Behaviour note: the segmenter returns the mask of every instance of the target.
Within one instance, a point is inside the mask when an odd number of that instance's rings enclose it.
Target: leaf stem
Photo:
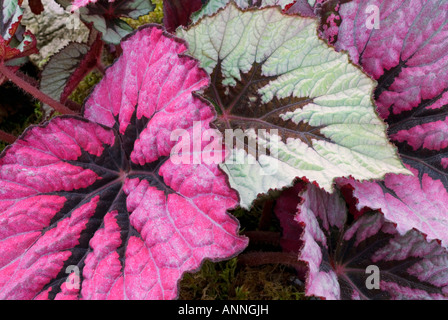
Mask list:
[[[57,111],[62,114],[77,114],[67,107],[44,93],[20,77],[16,75],[13,71],[8,68],[2,63],[0,63],[0,72],[7,78],[20,88],[42,102],[48,105]]]
[[[4,131],[0,129],[0,140],[1,140],[9,144],[10,144],[14,143],[17,138],[17,137],[11,134],[7,133]]]

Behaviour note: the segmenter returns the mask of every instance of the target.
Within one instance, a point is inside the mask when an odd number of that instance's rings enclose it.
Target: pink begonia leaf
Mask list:
[[[357,63],[379,83],[374,94],[379,113],[389,125],[389,138],[397,147],[402,160],[413,173],[415,177],[400,175],[387,175],[384,182],[359,183],[353,180],[342,180],[342,184],[349,184],[354,188],[353,193],[358,200],[357,209],[368,208],[381,211],[387,219],[397,224],[398,230],[403,233],[414,228],[426,234],[429,240],[436,239],[440,240],[444,246],[448,246],[448,234],[445,229],[448,222],[447,200],[448,196],[448,116],[448,1],[395,0],[391,1],[370,0],[366,1],[355,0],[347,3],[341,2],[339,12],[341,21],[335,45],[336,49],[349,52],[352,60]]]
[[[226,211],[238,206],[238,195],[228,185],[227,178],[216,164],[176,163],[169,153],[176,142],[170,140],[172,129],[183,128],[188,132],[198,120],[195,131],[203,134],[215,116],[212,106],[193,93],[208,85],[210,79],[193,58],[183,55],[187,48],[185,43],[155,26],[149,26],[136,32],[122,43],[123,55],[110,67],[85,104],[84,118],[69,116],[57,117],[42,126],[29,128],[19,140],[4,151],[0,159],[0,299],[172,299],[178,296],[178,285],[183,273],[197,270],[204,259],[221,260],[235,256],[247,246],[247,239],[238,235],[239,223]],[[198,153],[203,154],[203,146],[199,145]]]
[[[187,26],[190,22],[191,14],[199,10],[202,6],[202,0],[163,0],[163,8],[164,14],[163,23],[167,31],[174,32],[178,26]]]
[[[390,299],[396,300],[448,299],[448,252],[436,241],[428,242],[422,234],[415,230],[410,231],[403,235],[398,232],[393,223],[388,222],[381,213],[371,211],[352,222],[347,213],[346,204],[337,192],[329,194],[313,185],[309,185],[301,195],[302,201],[298,208],[296,219],[303,226],[304,231],[301,239],[304,243],[298,258],[307,264],[308,270],[306,281],[306,294],[330,300],[343,299],[343,300]]]
[[[399,0],[387,1],[372,0],[366,1],[357,0],[341,5],[340,13],[342,21],[339,29],[338,42],[334,45],[338,49],[348,50],[354,62],[358,63],[379,82],[376,94],[378,109],[383,118],[396,118],[398,114],[400,122],[417,115],[421,117],[435,107],[431,105],[442,99],[443,93],[447,90],[448,82],[446,71],[448,64],[448,3],[444,1]],[[377,28],[367,18],[375,19],[374,11],[379,13]],[[403,130],[407,126],[403,123],[400,123]],[[446,99],[441,106],[446,105]]]
[[[21,8],[22,0],[0,0],[0,64],[4,64],[15,73],[26,60],[20,58],[26,57],[38,51],[36,47],[36,40],[34,35],[30,31],[26,31],[24,27],[20,24],[23,14],[23,9]],[[7,80],[1,73],[0,75],[0,85]]]

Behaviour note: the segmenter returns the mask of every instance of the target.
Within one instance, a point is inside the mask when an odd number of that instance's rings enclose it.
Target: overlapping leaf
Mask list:
[[[294,219],[297,213],[297,208],[301,201],[300,197],[297,195],[304,190],[306,185],[304,182],[300,182],[293,186],[283,191],[278,199],[277,199],[274,211],[282,229],[282,236],[280,241],[283,251],[288,252],[298,252],[303,245],[301,238],[300,240],[303,231],[301,226]]]
[[[100,63],[101,55],[103,44],[98,35],[90,47],[87,44],[72,42],[50,58],[49,62],[45,65],[41,74],[40,85],[40,90],[54,99],[64,104],[70,95],[84,78],[90,72]]]
[[[448,144],[446,143],[448,135],[448,53],[448,1],[425,1],[405,0],[383,1],[370,0],[368,1],[354,1],[340,5],[340,15],[342,19],[335,47],[339,50],[345,50],[349,52],[352,59],[359,64],[378,81],[375,96],[379,112],[389,125],[389,137],[398,147],[401,158],[415,176],[388,175],[384,182],[361,184],[354,181],[342,181],[355,187],[353,193],[358,199],[358,208],[368,207],[381,210],[386,218],[398,224],[398,228],[402,232],[416,228],[426,234],[429,239],[439,239],[446,247],[448,243],[446,228],[448,221],[448,212],[446,204],[448,183]],[[377,29],[373,23],[376,17]]]
[[[43,92],[56,100],[60,101],[62,93],[63,93],[69,79],[73,73],[77,68],[89,50],[89,46],[85,44],[72,42],[59,52],[55,54],[45,66],[41,74],[40,89]]]
[[[247,0],[209,0],[201,9],[201,10],[197,12],[192,15],[192,22],[195,23],[200,19],[205,16],[209,16],[215,14],[220,9],[226,7],[229,3],[234,2],[239,8],[244,9],[255,7],[259,8],[263,8],[269,6],[280,6],[284,8],[294,2],[294,0],[263,0],[259,1]]]
[[[308,17],[316,17],[316,13],[325,1],[326,0],[263,0],[259,1],[247,0],[234,0],[235,4],[242,9],[255,8],[262,8],[270,6],[279,6],[288,14],[297,14]],[[196,22],[201,18],[207,15],[209,16],[216,13],[220,9],[226,6],[232,0],[209,0],[202,8],[201,10],[193,14],[193,21]]]
[[[375,212],[366,213],[354,222],[348,222],[346,205],[337,192],[329,194],[312,185],[308,185],[308,189],[301,194],[302,201],[298,208],[296,219],[304,228],[302,239],[304,243],[298,259],[308,264],[306,287],[306,294],[327,299],[395,299],[399,300],[448,299],[448,252],[435,241],[428,242],[422,234],[414,230],[400,235],[393,224],[385,220],[382,214]]]
[[[0,299],[171,299],[177,297],[177,284],[183,273],[197,269],[205,257],[214,260],[227,258],[240,252],[246,245],[246,239],[237,235],[238,222],[225,211],[238,205],[237,193],[228,187],[225,176],[215,164],[177,164],[171,160],[170,153],[175,142],[170,140],[170,132],[181,127],[190,133],[196,120],[202,124],[194,129],[202,133],[207,129],[215,114],[209,105],[193,93],[209,84],[209,78],[193,59],[182,54],[187,50],[184,42],[169,35],[157,27],[148,27],[137,32],[122,43],[123,54],[107,72],[86,103],[84,118],[69,116],[55,118],[45,125],[28,129],[18,141],[4,151],[0,159]]]
[[[347,55],[336,52],[316,36],[317,23],[314,19],[283,15],[279,8],[243,11],[232,3],[212,17],[207,17],[187,30],[179,30],[178,34],[189,42],[189,52],[198,59],[212,78],[211,86],[203,94],[214,103],[220,114],[215,124],[223,133],[227,130],[236,135],[238,129],[245,130],[249,140],[244,146],[242,136],[237,137],[236,149],[230,140],[228,144],[233,151],[222,167],[230,177],[230,184],[240,193],[242,206],[249,207],[258,194],[291,185],[295,177],[306,177],[327,190],[332,190],[333,178],[350,175],[359,179],[383,178],[387,172],[408,173],[397,157],[394,148],[388,143],[384,124],[376,115],[371,96],[375,83],[347,60]]]

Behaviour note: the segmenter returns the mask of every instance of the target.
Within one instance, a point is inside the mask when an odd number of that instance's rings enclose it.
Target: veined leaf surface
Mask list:
[[[0,299],[176,299],[178,282],[184,272],[197,270],[204,259],[219,260],[234,256],[245,248],[248,240],[238,235],[238,222],[226,212],[238,204],[237,193],[228,186],[225,174],[214,164],[175,164],[169,155],[175,142],[170,140],[170,133],[175,127],[191,131],[195,120],[201,121],[200,134],[208,129],[215,115],[210,105],[193,93],[209,84],[209,78],[193,58],[185,56],[186,44],[154,25],[140,30],[122,42],[123,54],[108,70],[85,104],[84,118],[73,116],[56,117],[44,125],[29,128],[23,136],[5,150],[0,157]]]
[[[240,129],[246,131],[249,140],[243,148],[230,146],[231,154],[221,166],[230,177],[231,186],[240,193],[242,207],[249,207],[256,196],[270,190],[290,186],[296,177],[304,177],[317,183],[326,190],[331,191],[334,178],[352,175],[356,179],[382,179],[386,173],[409,173],[400,162],[393,147],[387,140],[385,125],[375,112],[371,96],[376,83],[350,62],[346,54],[339,53],[325,44],[316,34],[317,19],[283,15],[278,7],[243,11],[232,2],[213,16],[204,18],[187,30],[179,29],[177,34],[189,42],[189,53],[200,61],[202,66],[211,76],[212,81],[209,89],[204,90],[204,96],[215,104],[219,114],[214,124],[222,132]]]
[[[354,187],[353,194],[358,200],[358,209],[369,208],[382,211],[387,219],[397,224],[399,231],[403,233],[414,228],[424,233],[428,238],[441,240],[444,247],[448,246],[448,235],[446,228],[448,221],[447,201],[448,197],[448,125],[448,54],[448,1],[430,1],[408,0],[379,1],[375,0],[363,1],[356,0],[340,5],[341,22],[335,48],[349,52],[353,61],[360,64],[379,84],[374,92],[379,114],[389,125],[388,133],[391,140],[395,144],[404,163],[414,175],[410,176],[388,174],[384,181],[376,183],[368,182],[362,183],[352,180],[344,180],[340,183],[349,184]],[[376,19],[377,29],[372,19]]]

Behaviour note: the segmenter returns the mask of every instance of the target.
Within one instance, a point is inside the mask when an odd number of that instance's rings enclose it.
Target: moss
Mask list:
[[[152,3],[156,6],[155,10],[147,15],[142,16],[137,19],[126,18],[122,18],[125,22],[129,24],[132,28],[136,29],[141,26],[150,23],[162,23],[163,15],[163,0],[151,0]]]

